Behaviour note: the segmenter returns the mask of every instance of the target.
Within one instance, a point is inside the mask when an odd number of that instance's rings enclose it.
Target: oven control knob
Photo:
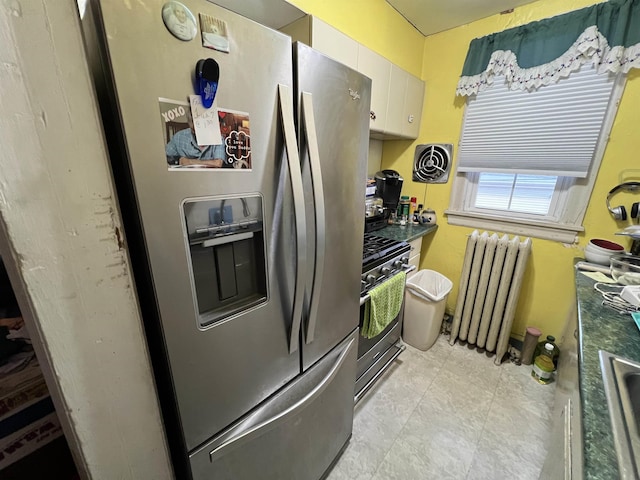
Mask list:
[[[386,266],[381,268],[381,274],[386,276],[390,274],[392,269]]]
[[[400,269],[402,267],[403,263],[403,261],[401,260],[397,260],[393,263],[393,267],[396,269]]]
[[[402,257],[401,260],[403,264],[408,264],[409,262],[409,258],[407,257]]]
[[[366,276],[366,281],[367,285],[372,285],[375,283],[376,279],[376,278],[374,275],[370,274]]]

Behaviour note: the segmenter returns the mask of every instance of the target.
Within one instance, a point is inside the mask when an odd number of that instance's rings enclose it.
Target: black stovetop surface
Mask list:
[[[400,241],[377,236],[369,233],[364,233],[363,258],[363,272],[365,272],[371,268],[372,268],[382,260],[385,261],[404,252],[409,250],[409,245],[405,242]]]

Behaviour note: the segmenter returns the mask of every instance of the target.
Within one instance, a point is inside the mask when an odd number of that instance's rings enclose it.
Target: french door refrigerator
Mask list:
[[[197,0],[129,2],[107,0],[89,2],[83,25],[89,62],[93,70],[140,303],[176,477],[200,479],[319,479],[327,470],[351,436],[356,360],[371,80],[301,44],[292,45],[290,38],[213,4]],[[219,74],[214,106],[205,109],[205,101]]]

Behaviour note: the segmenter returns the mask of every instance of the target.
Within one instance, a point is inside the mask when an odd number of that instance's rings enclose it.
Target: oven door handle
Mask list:
[[[278,89],[285,148],[288,164],[293,197],[294,214],[296,235],[296,270],[295,287],[292,311],[292,320],[289,343],[289,354],[294,353],[298,348],[304,298],[304,284],[307,273],[307,265],[306,261],[307,255],[305,207],[300,160],[295,130],[292,95],[289,87],[280,83]]]
[[[311,93],[302,92],[302,107],[303,127],[308,152],[316,219],[315,226],[315,257],[313,281],[310,294],[305,344],[311,343],[314,339],[318,308],[324,269],[326,234],[326,223],[323,184],[320,162],[317,133],[313,107],[313,97]]]
[[[360,297],[360,306],[364,305],[369,299],[370,301],[370,296],[369,294],[365,294],[365,295]],[[415,270],[416,270],[417,267],[415,265],[409,266],[411,267],[406,268],[405,273],[409,273]]]

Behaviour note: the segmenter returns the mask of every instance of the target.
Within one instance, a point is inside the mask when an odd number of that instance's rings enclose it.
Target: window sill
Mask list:
[[[483,214],[446,210],[447,222],[451,225],[479,228],[486,230],[526,236],[565,243],[574,244],[577,240],[576,235],[580,232],[584,232],[584,227],[577,225],[564,225],[556,223],[528,221],[513,219],[505,219],[505,217]]]

